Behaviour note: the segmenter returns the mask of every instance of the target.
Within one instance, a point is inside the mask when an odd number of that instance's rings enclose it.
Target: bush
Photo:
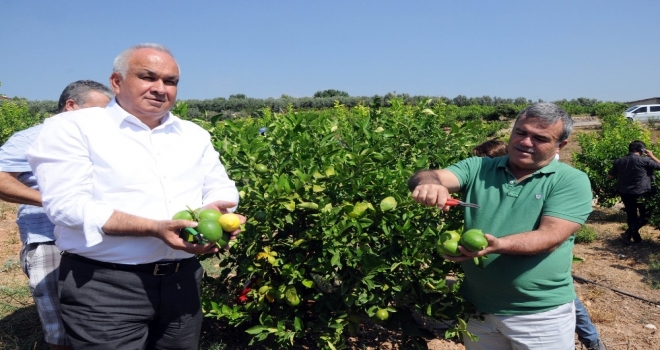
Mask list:
[[[0,102],[0,145],[4,144],[13,134],[17,132],[38,124],[44,120],[41,114],[33,114],[29,112],[29,108],[27,102],[20,100],[16,101],[10,100],[8,101]]]
[[[582,243],[589,243],[593,242],[596,238],[597,237],[597,233],[594,228],[588,225],[583,225],[575,234],[575,243],[579,244]]]
[[[452,125],[448,130],[437,127],[445,118],[432,109],[428,101],[409,106],[399,99],[392,99],[390,108],[346,107],[338,103],[331,109],[314,112],[297,112],[292,108],[282,115],[261,110],[261,117],[218,121],[213,130],[213,139],[231,178],[236,181],[241,197],[240,212],[249,217],[244,230],[222,261],[218,277],[205,277],[203,304],[205,316],[228,320],[232,325],[246,330],[253,337],[249,345],[260,343],[269,348],[291,348],[302,336],[313,340],[318,348],[344,348],[346,339],[358,331],[363,320],[372,318],[379,309],[387,309],[390,315],[383,327],[402,332],[407,349],[426,343],[422,335],[432,336],[412,322],[413,311],[428,317],[458,321],[448,334],[455,336],[466,329],[464,321],[471,309],[457,293],[457,286],[445,285],[445,277],[452,271],[461,276],[459,265],[443,260],[435,249],[440,232],[462,226],[462,213],[454,210],[451,215],[440,215],[437,209],[421,206],[411,201],[406,181],[416,170],[445,166],[470,155],[470,150],[502,126],[478,121]],[[258,129],[265,124],[269,130],[262,136]]]
[[[650,141],[650,131],[639,123],[633,123],[626,121],[624,117],[618,114],[602,117],[602,129],[598,132],[577,134],[578,142],[581,148],[581,153],[573,155],[573,165],[587,174],[591,182],[593,192],[599,204],[605,207],[611,207],[619,201],[619,197],[615,189],[616,179],[609,179],[607,175],[612,166],[614,160],[627,154],[629,143],[635,140],[643,140],[651,150],[655,152],[655,147]]]

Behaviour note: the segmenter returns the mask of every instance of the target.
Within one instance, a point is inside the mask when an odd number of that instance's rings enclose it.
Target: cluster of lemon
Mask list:
[[[208,209],[194,210],[189,209],[176,212],[172,218],[174,220],[183,220],[196,221],[199,225],[194,228],[188,228],[180,230],[180,234],[181,238],[189,242],[194,242],[200,244],[205,244],[209,242],[215,242],[218,246],[222,247],[226,246],[229,242],[230,237],[229,233],[238,229],[241,223],[240,218],[237,214],[229,213],[224,214],[214,209]]]
[[[471,229],[462,233],[462,234],[455,230],[446,231],[441,234],[437,247],[437,250],[440,255],[457,256],[463,255],[458,247],[462,246],[470,252],[474,252],[482,250],[488,247],[488,242],[481,230],[477,229]],[[474,258],[475,264],[483,268],[483,261],[484,257],[480,257],[478,258]]]

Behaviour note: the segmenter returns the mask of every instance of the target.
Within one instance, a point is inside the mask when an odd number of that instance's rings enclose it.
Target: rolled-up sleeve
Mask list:
[[[202,167],[206,169],[205,173],[203,189],[203,203],[208,204],[220,200],[239,204],[239,194],[234,182],[228,176],[225,168],[219,159],[219,153],[212,147],[212,143],[209,140],[202,156]],[[232,212],[236,210],[237,206],[230,209]]]
[[[99,243],[103,240],[103,233],[102,228],[113,213],[113,208],[93,200],[92,178],[93,168],[86,139],[79,128],[71,119],[60,116],[56,116],[46,120],[39,136],[27,151],[26,156],[31,167],[36,177],[42,196],[43,207],[49,219],[56,225],[84,231],[87,246],[92,246]]]

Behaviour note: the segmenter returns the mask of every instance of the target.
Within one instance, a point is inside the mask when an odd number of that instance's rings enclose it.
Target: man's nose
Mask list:
[[[157,80],[155,80],[151,86],[151,91],[156,93],[159,94],[165,94],[165,85],[163,81],[159,79]]]

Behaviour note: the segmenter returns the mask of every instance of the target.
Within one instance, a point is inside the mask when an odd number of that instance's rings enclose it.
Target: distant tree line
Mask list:
[[[487,119],[495,119],[501,117],[508,119],[516,115],[521,108],[535,102],[523,97],[513,98],[504,98],[487,96],[475,97],[470,97],[459,95],[453,98],[426,96],[412,96],[405,93],[399,94],[392,92],[383,95],[365,96],[351,96],[346,92],[333,89],[317,91],[312,97],[292,97],[284,94],[279,98],[268,98],[264,99],[248,97],[244,94],[234,94],[226,98],[222,97],[201,100],[197,99],[180,100],[187,103],[189,116],[193,118],[203,118],[221,113],[222,119],[246,115],[254,115],[266,107],[275,112],[281,112],[290,107],[296,109],[323,109],[333,107],[337,102],[349,108],[361,105],[377,108],[389,106],[389,101],[396,97],[408,104],[417,104],[429,98],[432,98],[432,106],[443,103],[448,106],[463,107],[475,106],[490,107],[485,109],[476,108],[473,112]],[[586,98],[553,101],[566,109],[568,113],[573,115],[582,114],[598,115],[596,108],[603,105],[602,101]],[[30,113],[45,115],[54,114],[57,109],[57,101],[44,100],[30,101],[26,100]],[[613,104],[618,108],[626,105],[608,101],[606,104]],[[473,119],[468,114],[465,119]]]

